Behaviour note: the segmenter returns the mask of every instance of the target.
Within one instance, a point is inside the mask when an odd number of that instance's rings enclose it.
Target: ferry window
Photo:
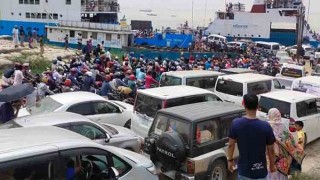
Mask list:
[[[69,5],[71,5],[71,0],[66,0],[66,4]]]
[[[111,34],[106,34],[106,41],[111,41]]]
[[[97,39],[97,32],[92,32],[91,38],[93,39]]]
[[[42,19],[47,19],[47,14],[46,13],[42,13]]]
[[[34,0],[30,0],[30,4],[34,4],[35,3]]]
[[[56,14],[53,14],[53,19],[58,19],[58,14],[54,13]]]
[[[36,18],[35,13],[31,13],[31,18],[35,19]]]
[[[24,0],[24,4],[29,4],[29,0]]]
[[[122,37],[118,34],[117,38],[120,39]]]
[[[70,38],[76,37],[75,36],[75,31],[74,30],[70,30]]]
[[[81,35],[82,33],[82,38],[86,39],[87,37],[88,39],[88,32],[84,31],[83,31],[82,31]]]
[[[26,18],[30,18],[30,16],[31,18],[30,13],[26,13]]]
[[[41,13],[37,13],[37,19],[41,19]]]
[[[35,4],[40,4],[39,0],[35,0]]]
[[[53,18],[53,14],[49,14],[49,19],[52,19]]]
[[[23,0],[19,0],[19,4],[23,4]]]

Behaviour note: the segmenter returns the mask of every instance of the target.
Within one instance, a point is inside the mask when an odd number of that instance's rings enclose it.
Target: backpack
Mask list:
[[[11,78],[11,76],[13,76],[15,70],[12,68],[5,70],[3,76],[7,78]]]

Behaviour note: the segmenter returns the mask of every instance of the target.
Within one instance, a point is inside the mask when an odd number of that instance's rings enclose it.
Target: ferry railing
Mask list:
[[[92,29],[99,30],[116,31],[131,31],[131,26],[123,26],[116,24],[99,23],[89,22],[74,21],[66,20],[60,20],[59,23],[60,26],[71,27],[77,28]]]

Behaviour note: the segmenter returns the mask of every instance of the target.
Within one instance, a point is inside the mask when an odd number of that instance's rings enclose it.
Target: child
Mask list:
[[[304,126],[304,123],[301,121],[297,121],[296,120],[295,125],[297,132],[298,140],[298,144],[302,147],[300,148],[304,149],[305,141],[305,134],[303,130],[302,130]],[[297,161],[293,160],[291,164],[291,173],[289,174],[296,175],[297,173],[301,173],[302,169],[301,164],[300,165]]]
[[[296,120],[295,125],[297,131],[298,139],[298,144],[302,147],[300,148],[304,149],[305,141],[305,134],[303,130],[302,130],[304,126],[304,123],[301,121],[297,121]]]

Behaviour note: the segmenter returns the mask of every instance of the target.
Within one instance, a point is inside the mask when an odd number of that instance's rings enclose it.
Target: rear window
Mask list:
[[[151,128],[150,132],[155,134],[159,136],[164,132],[170,131],[174,131],[180,134],[181,136],[187,144],[189,144],[191,133],[191,125],[178,119],[177,118],[162,114],[158,114],[156,118],[155,116],[154,124]]]
[[[139,93],[138,94],[135,104],[135,111],[140,112],[138,113],[144,114],[148,116],[153,118],[158,110],[162,108],[162,100]]]
[[[303,76],[302,72],[303,74],[302,70],[298,69],[290,68],[284,68],[286,67],[282,68],[281,73],[281,75],[289,77],[298,78],[302,77]]]
[[[271,90],[271,86],[272,86],[271,80],[267,80],[269,81],[263,81],[259,82],[249,83],[247,85],[248,94],[252,94],[257,95],[262,94],[268,92],[272,91]]]
[[[182,85],[182,81],[181,78],[171,76],[167,75],[164,74],[161,79],[161,87],[170,86]]]
[[[41,114],[46,113],[53,112],[57,109],[63,105],[61,104],[50,97],[45,97],[34,105],[27,108],[27,111],[31,114]]]
[[[273,46],[273,50],[279,50],[280,48],[280,46],[278,45],[273,45],[272,48]]]
[[[214,88],[216,82],[216,78],[218,77],[214,76],[212,77],[203,77],[191,78],[187,78],[186,81],[186,85],[191,86],[198,87],[203,89]]]
[[[217,84],[216,91],[227,94],[235,96],[239,96],[242,97],[243,95],[243,84],[241,83],[236,82],[227,80],[219,79]]]
[[[265,97],[261,97],[259,101],[259,111],[266,113],[272,108],[276,108],[280,111],[283,118],[290,118],[290,103],[277,100]]]

